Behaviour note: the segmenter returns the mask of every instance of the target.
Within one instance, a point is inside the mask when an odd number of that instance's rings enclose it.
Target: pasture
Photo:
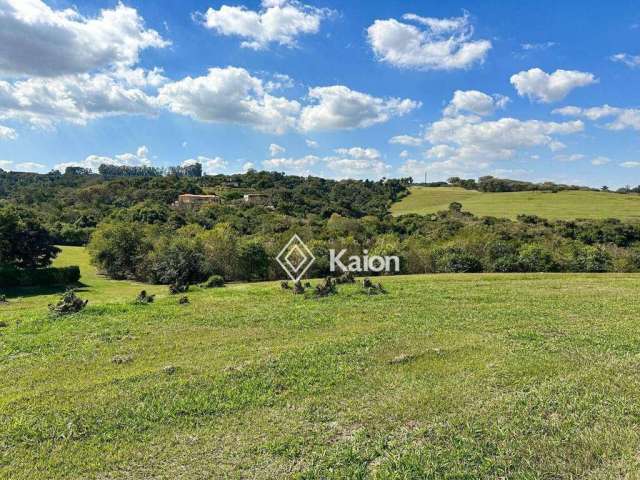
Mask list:
[[[468,479],[637,478],[640,466],[640,331],[638,327],[640,274],[506,274],[405,276],[381,279],[389,294],[369,297],[356,285],[340,286],[337,296],[310,300],[281,290],[278,283],[236,284],[209,290],[193,288],[186,306],[164,288],[107,280],[95,274],[82,248],[65,248],[56,264],[80,264],[83,275],[79,295],[91,301],[83,313],[52,319],[46,308],[56,297],[52,291],[9,291],[9,304],[0,306],[0,421],[0,479],[152,479],[252,478],[263,479],[387,478],[407,479],[444,478]],[[132,300],[142,288],[159,295],[152,305],[135,305]]]
[[[455,187],[411,187],[409,195],[391,206],[391,210],[394,215],[411,214],[428,214],[447,209],[451,202],[461,202],[464,211],[470,212],[477,216],[491,216],[514,219],[520,214],[535,215],[552,220],[589,219],[601,219],[614,217],[624,221],[640,221],[640,194],[622,194],[607,192],[579,191],[562,191],[558,193],[530,191],[525,192],[487,193]]]

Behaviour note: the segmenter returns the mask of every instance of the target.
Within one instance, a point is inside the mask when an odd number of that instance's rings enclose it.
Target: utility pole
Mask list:
[[[424,182],[426,186],[427,183],[427,172],[425,169],[425,180]]]

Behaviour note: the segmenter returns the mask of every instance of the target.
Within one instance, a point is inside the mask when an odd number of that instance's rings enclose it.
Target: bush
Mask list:
[[[526,244],[520,248],[518,259],[519,263],[522,265],[523,271],[530,272],[552,272],[558,270],[558,263],[554,260],[552,252],[545,246],[538,244]]]
[[[58,316],[71,314],[79,312],[85,308],[88,303],[88,300],[83,300],[76,296],[75,291],[69,290],[63,294],[59,301],[54,305],[49,305],[49,308],[52,313]]]
[[[114,279],[140,278],[139,273],[145,256],[151,249],[151,244],[146,238],[142,226],[123,222],[101,224],[93,234],[88,247],[92,262],[102,272]]]
[[[224,287],[225,283],[223,277],[219,275],[212,275],[202,286],[205,288],[217,288]]]
[[[58,268],[51,267],[31,270],[25,270],[12,267],[4,267],[0,268],[0,287],[6,287],[46,286],[69,285],[78,283],[80,276],[80,270],[78,266],[70,266]]]
[[[573,251],[573,257],[571,263],[572,270],[579,272],[591,272],[595,273],[600,272],[606,272],[612,270],[613,264],[611,255],[603,248],[598,246],[590,246],[577,246]]]
[[[482,272],[483,270],[482,264],[479,259],[459,247],[451,247],[441,252],[441,255],[437,256],[436,261],[436,268],[438,272],[445,273],[475,273]]]
[[[156,295],[148,295],[146,291],[147,290],[142,290],[138,296],[136,298],[135,303],[140,304],[149,304],[154,302],[155,296]]]

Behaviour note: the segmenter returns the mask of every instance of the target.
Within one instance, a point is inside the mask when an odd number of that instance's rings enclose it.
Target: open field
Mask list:
[[[85,312],[62,319],[49,318],[46,306],[55,296],[10,297],[11,304],[0,307],[0,318],[9,325],[0,330],[0,479],[70,479],[335,478],[462,479],[639,478],[640,465],[640,331],[638,326],[640,275],[571,275],[553,274],[408,276],[382,279],[390,294],[367,298],[356,285],[341,287],[337,296],[315,301],[280,291],[278,283],[232,285],[216,290],[192,290],[189,305],[182,306],[161,287],[146,288],[162,294],[151,306],[131,304],[141,285],[104,280],[90,270],[83,249],[65,249],[57,264],[81,263],[85,287],[80,295],[91,300]]]
[[[454,187],[429,188],[425,187],[412,187],[410,195],[393,205],[391,210],[394,215],[399,215],[412,213],[425,214],[447,209],[451,202],[461,202],[464,210],[479,216],[491,216],[515,219],[520,214],[531,214],[550,219],[598,219],[614,217],[623,220],[640,221],[640,195],[632,194],[625,195],[613,193],[583,191],[539,192],[485,193]]]

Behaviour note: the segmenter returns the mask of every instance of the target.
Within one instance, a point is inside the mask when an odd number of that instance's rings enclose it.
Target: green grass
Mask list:
[[[0,316],[9,326],[0,329],[0,479],[119,479],[286,478],[475,479],[638,478],[640,467],[640,332],[637,319],[640,275],[569,275],[553,274],[408,276],[382,279],[390,294],[367,298],[356,285],[340,287],[339,295],[315,301],[281,291],[277,283],[231,285],[221,289],[191,291],[189,305],[181,306],[160,287],[157,302],[144,307],[131,302],[141,285],[104,280],[90,270],[82,249],[65,249],[59,263],[81,263],[88,307],[80,314],[53,320],[45,309],[55,296],[11,297],[11,304],[0,307]]]
[[[531,214],[550,219],[598,219],[615,217],[624,220],[635,221],[640,220],[640,195],[634,194],[625,195],[616,193],[584,191],[540,192],[486,193],[454,187],[429,188],[425,187],[412,187],[410,195],[393,205],[391,210],[394,215],[411,214],[409,213],[428,214],[447,209],[451,202],[461,202],[464,210],[479,216],[490,216],[515,219],[519,214]]]

